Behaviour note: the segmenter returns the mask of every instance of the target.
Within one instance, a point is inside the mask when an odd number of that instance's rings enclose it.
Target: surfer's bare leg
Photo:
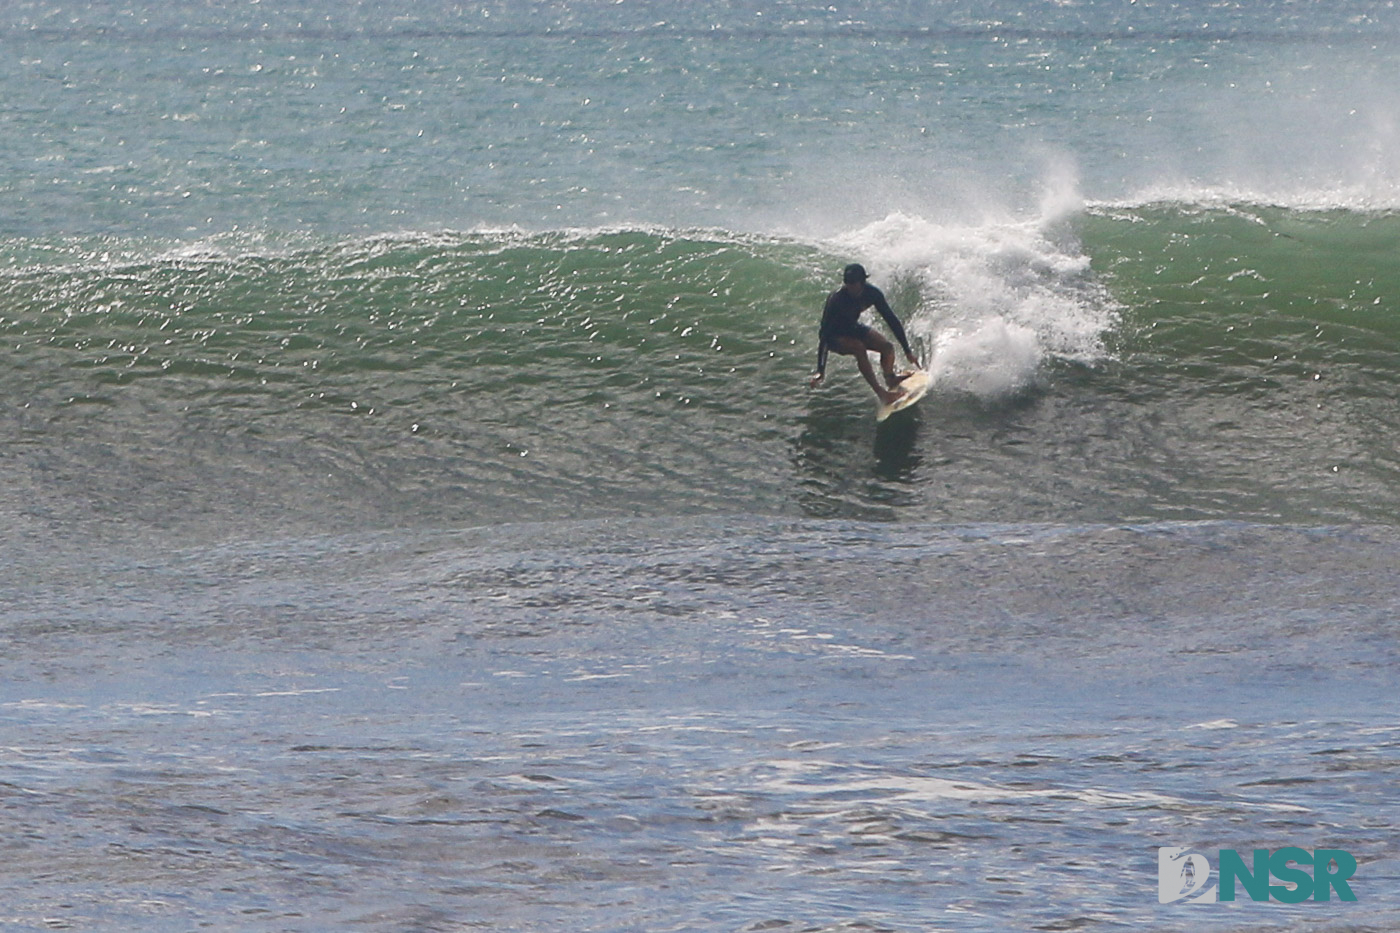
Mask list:
[[[831,347],[835,352],[855,357],[860,372],[875,392],[883,404],[889,404],[901,394],[902,390],[895,388],[892,392],[881,385],[870,360],[868,351],[880,352],[879,348],[868,343],[852,337],[841,337],[832,343]],[[889,365],[887,372],[892,371],[893,351],[888,342],[874,333],[873,338],[883,343],[888,352]],[[886,353],[881,351],[882,366],[885,365]]]
[[[896,353],[895,348],[890,341],[877,332],[870,330],[867,335],[865,343],[868,349],[879,354],[886,386],[893,389],[908,376],[897,373],[894,368]]]

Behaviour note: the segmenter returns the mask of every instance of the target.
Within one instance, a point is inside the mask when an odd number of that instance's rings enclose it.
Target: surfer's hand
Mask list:
[[[820,373],[814,373],[809,380],[809,388],[815,388],[821,384],[824,379],[824,374]]]

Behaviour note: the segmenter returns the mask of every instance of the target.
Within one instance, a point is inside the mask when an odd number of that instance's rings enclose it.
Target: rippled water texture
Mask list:
[[[0,704],[4,722],[27,729],[3,753],[8,874],[3,899],[16,922],[88,927],[306,929],[363,925],[379,929],[1001,929],[1113,924],[1379,929],[1394,909],[1393,776],[1397,738],[1391,710],[1394,535],[1388,530],[1342,533],[1236,526],[905,528],[869,524],[709,521],[556,526],[417,537],[362,536],[182,552],[137,566],[102,565],[94,582],[32,587],[3,620],[16,639]],[[1156,846],[1248,847],[1345,847],[1360,860],[1357,904],[1202,908],[1156,904]]]

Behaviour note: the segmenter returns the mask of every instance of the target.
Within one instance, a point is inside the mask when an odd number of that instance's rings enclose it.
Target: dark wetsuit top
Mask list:
[[[817,372],[823,375],[829,347],[836,339],[845,336],[852,336],[864,341],[869,328],[859,322],[860,315],[871,306],[875,307],[907,354],[913,356],[903,326],[888,304],[882,292],[867,282],[860,297],[853,296],[843,287],[833,292],[827,300],[821,320]]]

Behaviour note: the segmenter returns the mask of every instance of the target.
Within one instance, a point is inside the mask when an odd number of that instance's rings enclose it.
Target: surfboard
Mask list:
[[[898,385],[905,390],[895,401],[887,405],[881,404],[877,410],[876,423],[885,421],[891,414],[902,410],[918,402],[929,390],[931,383],[931,378],[928,372],[924,370],[916,370]]]

